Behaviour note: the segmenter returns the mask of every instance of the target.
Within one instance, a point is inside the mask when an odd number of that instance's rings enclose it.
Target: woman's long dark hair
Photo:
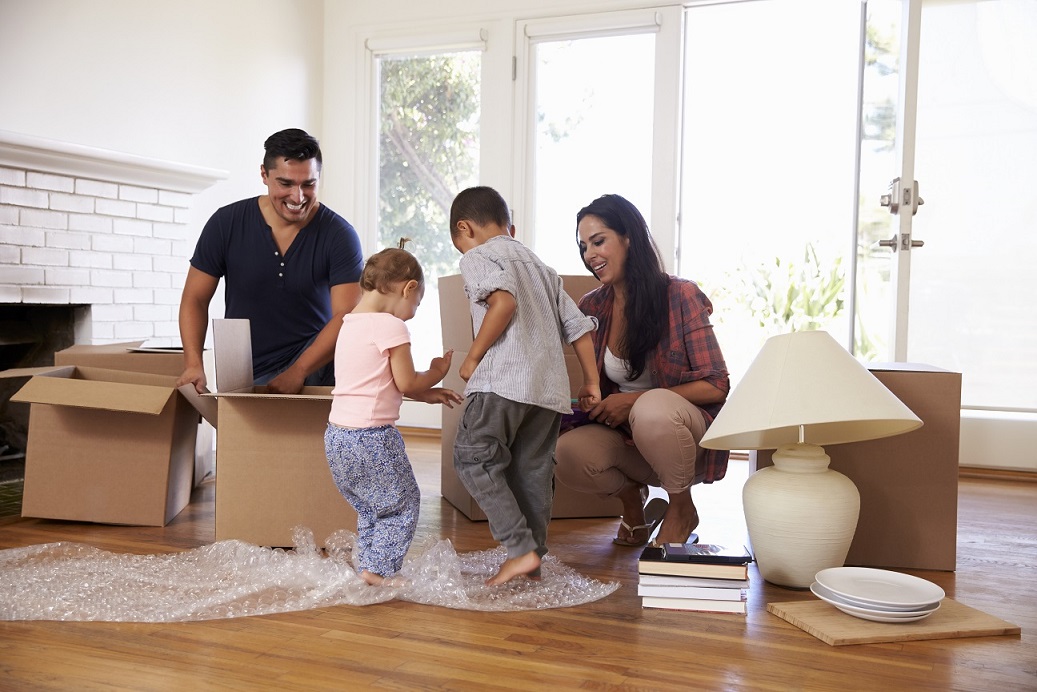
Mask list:
[[[626,327],[620,342],[629,367],[627,375],[630,380],[638,379],[645,370],[648,353],[659,344],[667,330],[669,308],[667,294],[668,279],[659,251],[641,214],[633,204],[619,195],[609,194],[598,198],[577,213],[577,225],[587,215],[598,217],[604,225],[630,241],[624,267],[626,289],[626,302],[624,312]],[[585,266],[593,273],[584,259]]]

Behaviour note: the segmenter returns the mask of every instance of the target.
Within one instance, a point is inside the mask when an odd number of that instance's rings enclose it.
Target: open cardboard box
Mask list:
[[[206,415],[216,423],[218,471],[216,485],[215,540],[237,539],[264,546],[290,547],[295,526],[311,528],[318,546],[324,546],[328,536],[340,529],[356,530],[356,514],[334,484],[325,454],[324,437],[331,406],[331,387],[306,387],[297,395],[268,394],[265,387],[253,386],[249,320],[213,320],[213,337],[217,393],[202,395],[201,399],[216,398],[216,418],[211,410]]]
[[[184,368],[183,349],[146,349],[143,340],[111,344],[95,345],[78,344],[54,353],[55,366],[82,366],[114,370],[137,372],[179,377]],[[215,472],[214,451],[213,447],[214,428],[207,420],[199,419],[196,441],[193,482],[196,486]],[[212,371],[211,352],[206,351],[207,371]]]
[[[164,526],[188,504],[191,495],[198,413],[176,389],[174,376],[75,366],[6,370],[0,376],[31,378],[10,400],[30,404],[29,428],[21,516],[132,525]]]
[[[953,571],[956,567],[957,511],[959,460],[961,374],[921,364],[893,363],[872,363],[868,368],[885,386],[923,421],[923,426],[906,434],[855,443],[825,445],[825,451],[831,459],[830,468],[847,476],[855,483],[860,494],[860,517],[845,564],[872,567]],[[772,465],[772,449],[750,453],[750,471]]]
[[[464,290],[463,278],[459,274],[439,278],[439,295],[444,349],[453,349],[453,367],[441,385],[462,393],[466,384],[456,372],[474,341],[474,335],[469,302]],[[486,520],[485,514],[464,487],[453,466],[453,445],[462,407],[449,408],[444,406],[442,410],[441,454],[441,492],[444,497],[471,520]],[[551,518],[614,517],[622,513],[621,503],[616,498],[601,498],[573,490],[556,482]],[[561,277],[566,292],[578,302],[582,296],[600,284],[593,276],[566,275]],[[582,370],[572,348],[567,347],[565,357],[573,397],[582,384]]]

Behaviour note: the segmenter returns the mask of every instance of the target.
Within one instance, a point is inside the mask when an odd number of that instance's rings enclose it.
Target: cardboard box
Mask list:
[[[184,371],[183,349],[145,348],[143,340],[113,344],[95,345],[79,344],[54,353],[55,366],[85,366],[105,369],[149,373],[177,377]],[[193,481],[195,487],[215,471],[214,447],[213,443],[214,429],[207,421],[200,419],[197,432]],[[212,372],[211,352],[206,352],[207,371]]]
[[[0,376],[31,378],[10,400],[31,404],[21,516],[116,524],[164,526],[188,504],[191,492],[198,413],[175,388],[175,377],[105,369],[66,366],[5,371]]]
[[[444,349],[454,349],[453,367],[442,385],[463,393],[465,384],[457,372],[474,340],[474,335],[469,302],[464,290],[463,278],[458,274],[439,278],[439,295]],[[449,408],[444,406],[442,410],[441,454],[441,491],[444,498],[472,520],[486,520],[485,514],[464,487],[453,466],[453,446],[462,407]],[[622,513],[622,504],[616,498],[601,498],[576,491],[556,482],[551,518],[614,517]],[[561,276],[566,291],[575,301],[600,284],[593,276]],[[571,394],[575,395],[582,383],[582,371],[572,348],[567,348],[565,357],[571,385]]]
[[[900,363],[868,365],[873,374],[923,421],[923,426],[909,433],[881,439],[855,443],[826,445],[825,450],[831,459],[830,468],[843,473],[855,483],[860,494],[861,504],[858,526],[846,560],[847,565],[887,568],[922,569],[952,571],[956,569],[957,501],[959,454],[961,375],[925,365]],[[771,464],[771,449],[750,453],[750,472]]]
[[[334,484],[325,454],[324,437],[331,406],[331,387],[306,387],[297,395],[269,395],[264,387],[253,387],[250,334],[247,320],[214,320],[213,329],[217,393],[209,395],[218,401],[216,422],[219,469],[216,481],[215,540],[236,539],[264,546],[291,547],[294,527],[305,526],[312,530],[318,546],[323,546],[328,536],[340,529],[356,530],[356,514]]]
[[[115,370],[150,373],[175,377],[179,377],[184,369],[183,350],[146,351],[141,350],[144,342],[139,341],[112,344],[94,345],[77,344],[54,354],[54,361],[57,366],[73,365]]]

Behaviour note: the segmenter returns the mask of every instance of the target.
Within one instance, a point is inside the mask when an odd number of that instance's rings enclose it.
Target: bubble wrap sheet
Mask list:
[[[518,578],[499,586],[486,586],[484,581],[495,573],[507,555],[503,548],[458,555],[448,540],[430,541],[413,547],[400,573],[381,586],[368,586],[357,574],[350,560],[356,534],[342,530],[329,537],[326,553],[318,550],[308,529],[295,529],[293,550],[269,549],[238,541],[222,541],[179,553],[143,555],[113,553],[79,543],[61,542],[0,551],[0,620],[28,620],[170,622],[228,618],[286,612],[341,605],[363,606],[396,599],[457,609],[488,611],[514,611],[574,606],[598,600],[614,592],[619,585],[586,578],[549,555],[543,561],[541,581]]]

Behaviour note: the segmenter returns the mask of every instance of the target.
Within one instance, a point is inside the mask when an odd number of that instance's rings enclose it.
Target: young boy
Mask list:
[[[450,225],[453,245],[463,254],[459,264],[471,308],[476,338],[458,373],[467,383],[465,405],[458,425],[453,462],[460,479],[487,516],[492,535],[507,548],[507,559],[487,584],[501,584],[523,574],[538,579],[544,554],[553,498],[554,453],[562,414],[572,412],[562,343],[572,343],[584,374],[578,400],[584,411],[600,402],[600,389],[591,336],[597,321],[584,315],[564,291],[560,277],[515,238],[507,203],[490,187],[472,187],[459,193],[451,206]]]

